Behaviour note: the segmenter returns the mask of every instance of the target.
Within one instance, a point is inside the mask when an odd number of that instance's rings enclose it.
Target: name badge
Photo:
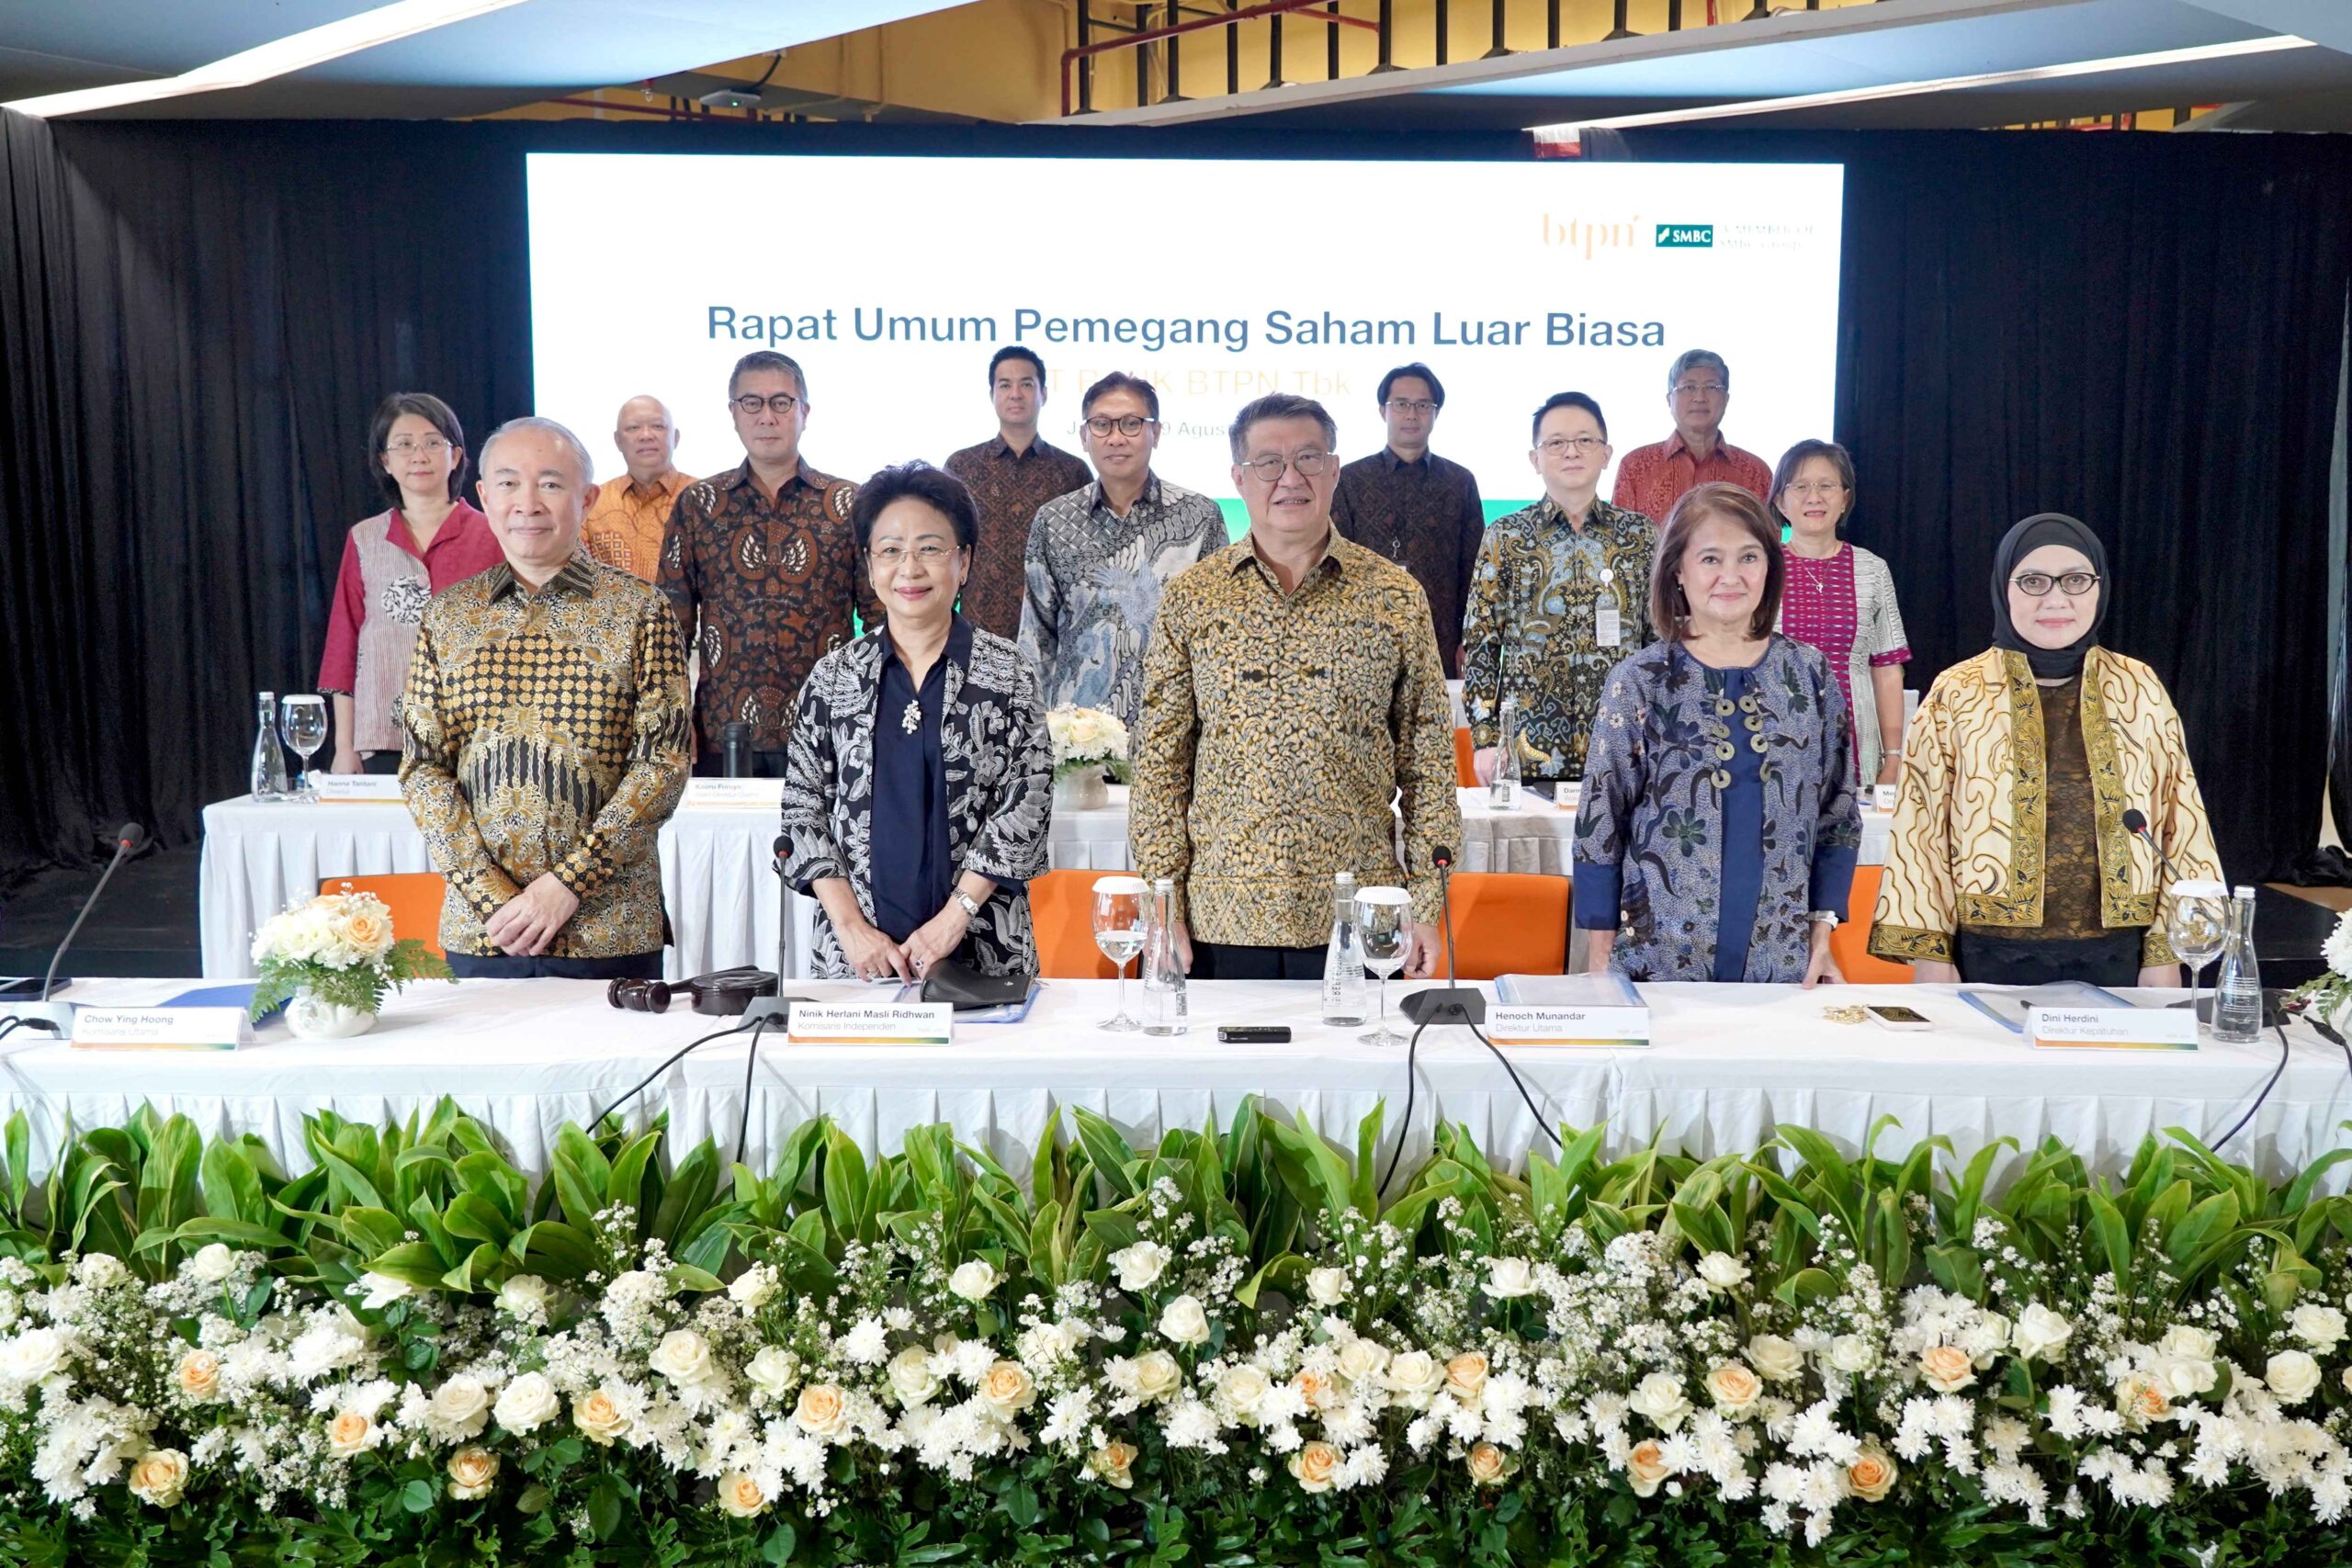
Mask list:
[[[1596,643],[1600,648],[1615,649],[1622,644],[1622,613],[1615,605],[1596,607]]]
[[[954,1008],[950,1004],[842,1002],[839,1003],[795,1002],[787,1024],[787,1042],[793,1045],[825,1046],[887,1045],[946,1045],[952,1043]]]
[[[1895,784],[1880,784],[1871,786],[1875,807],[1878,811],[1891,813],[1895,809],[1899,786]]]
[[[251,1025],[245,1010],[239,1007],[198,1007],[124,1009],[82,1008],[75,1012],[72,1045],[83,1049],[232,1050],[252,1042]]]
[[[357,774],[345,775],[313,773],[311,777],[318,797],[323,803],[401,803],[403,799],[397,776],[381,774]]]
[[[1488,1008],[1487,1033],[1496,1046],[1641,1048],[1650,1045],[1650,1010],[1645,1007],[1577,1007],[1498,1005]]]
[[[682,804],[685,808],[752,809],[780,812],[783,780],[771,778],[696,778],[688,780]]]
[[[2037,1048],[2156,1051],[2195,1051],[2198,1047],[2196,1017],[2188,1009],[2074,1009],[2044,1007],[2029,1010],[2025,1034]]]

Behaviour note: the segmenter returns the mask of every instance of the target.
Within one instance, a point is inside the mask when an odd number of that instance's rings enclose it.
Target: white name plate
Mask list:
[[[2198,1048],[2197,1020],[2188,1009],[2081,1009],[2037,1008],[2028,1010],[2026,1034],[2040,1048],[2159,1051],[2192,1051]]]
[[[1496,1046],[1639,1048],[1650,1044],[1650,1010],[1645,1007],[1583,1007],[1498,1005],[1488,1008],[1487,1032]]]
[[[683,802],[684,807],[756,809],[780,812],[783,780],[751,778],[695,778],[688,780]]]
[[[72,1043],[75,1048],[110,1049],[233,1050],[252,1041],[252,1030],[246,1012],[238,1007],[194,1007],[132,1009],[80,1008],[75,1013]]]
[[[1899,788],[1898,784],[1878,784],[1871,786],[1873,802],[1877,810],[1885,813],[1891,813],[1896,808]]]
[[[821,1003],[803,1001],[793,1004],[787,1025],[787,1042],[794,1045],[828,1046],[860,1045],[945,1045],[952,1043],[954,1009],[950,1004],[859,1002]]]
[[[319,800],[324,803],[401,803],[403,799],[397,776],[379,774],[341,774],[313,773],[312,778]]]

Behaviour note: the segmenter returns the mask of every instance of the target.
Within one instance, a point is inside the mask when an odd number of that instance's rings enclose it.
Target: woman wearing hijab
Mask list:
[[[2071,979],[2104,986],[2180,986],[2181,973],[2165,930],[2168,877],[2153,851],[2122,826],[2126,811],[2140,810],[2179,878],[2220,878],[2218,858],[2177,714],[2154,671],[2096,643],[2111,589],[2101,541],[2075,518],[2043,513],[2017,524],[1996,551],[1994,575],[1995,647],[1939,675],[1913,719],[1870,949],[1880,957],[1913,964],[1917,980],[2028,985]]]

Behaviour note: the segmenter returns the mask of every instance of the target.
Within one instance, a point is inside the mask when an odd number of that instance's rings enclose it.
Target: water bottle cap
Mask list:
[[[2256,890],[2252,886],[2239,885],[2233,888],[2233,897],[2244,899],[2253,899],[2256,896]]]
[[[2199,897],[2222,898],[2229,897],[2229,887],[2220,880],[2205,879],[2182,879],[2172,884],[2169,890],[2173,897],[2178,899]]]

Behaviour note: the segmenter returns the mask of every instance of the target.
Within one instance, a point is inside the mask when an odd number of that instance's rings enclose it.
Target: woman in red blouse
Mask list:
[[[498,563],[503,557],[482,513],[460,498],[467,456],[461,425],[446,402],[427,393],[397,393],[384,400],[372,420],[368,461],[392,507],[352,526],[342,558],[318,683],[334,706],[332,773],[397,773],[401,742],[393,707],[405,679],[416,628],[431,596]]]
[[[1852,461],[1844,448],[1832,441],[1805,440],[1790,448],[1778,464],[1769,499],[1791,529],[1783,548],[1786,575],[1780,629],[1826,655],[1849,704],[1858,778],[1893,784],[1900,780],[1905,715],[1901,667],[1910,657],[1891,574],[1882,558],[1841,539],[1839,531],[1853,504],[1855,489]]]

